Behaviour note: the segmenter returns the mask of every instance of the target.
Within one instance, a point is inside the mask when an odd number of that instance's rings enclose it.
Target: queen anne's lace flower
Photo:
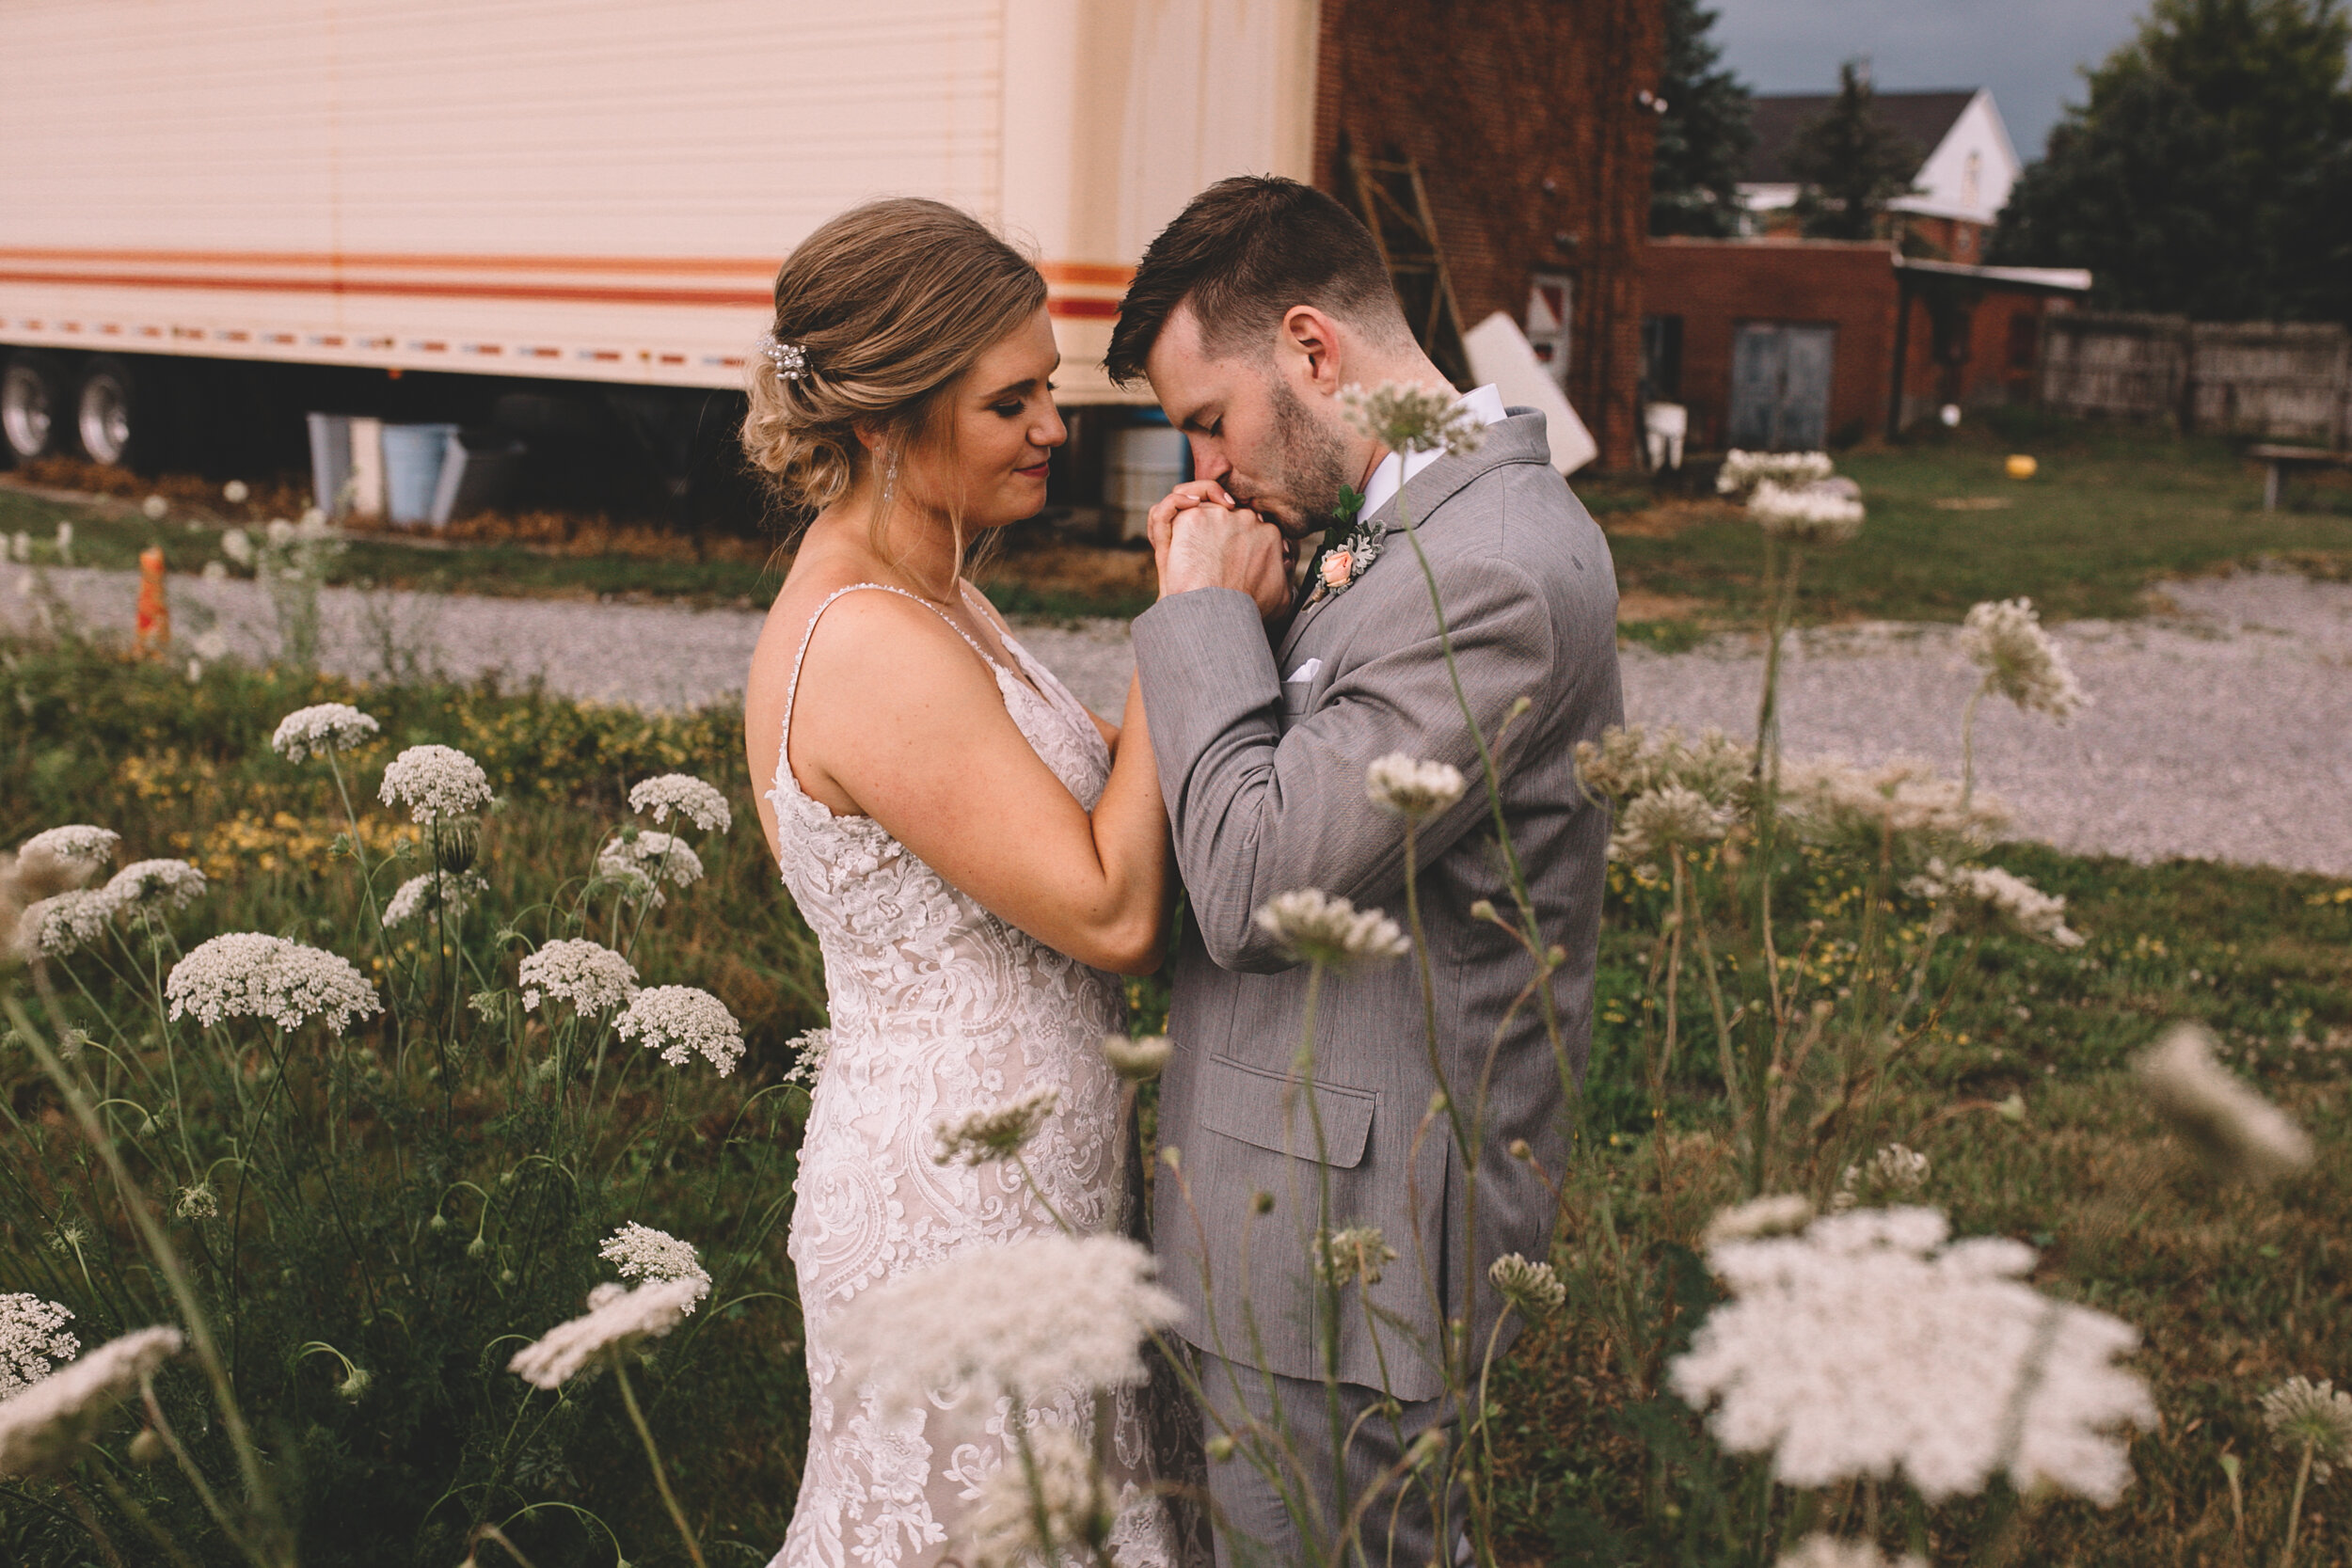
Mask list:
[[[206,1219],[217,1217],[219,1211],[218,1195],[207,1180],[180,1190],[175,1207],[176,1216],[185,1219]]]
[[[1915,758],[1897,757],[1871,768],[1858,767],[1836,756],[1792,760],[1783,767],[1780,782],[1782,811],[1800,835],[1815,843],[1840,844],[1875,856],[1884,836],[1895,837],[1899,855],[1922,857],[1939,848],[1979,848],[2007,822],[2007,813],[1997,800],[1981,791],[1971,797],[1959,783],[1940,777],[1929,764]]]
[[[705,867],[692,848],[673,834],[656,830],[617,836],[600,849],[596,864],[596,875],[623,884],[626,897],[647,898],[658,908],[665,901],[657,884],[664,879],[682,889],[703,879]]]
[[[2219,1174],[2261,1185],[2309,1165],[2313,1154],[2310,1137],[2285,1115],[2215,1060],[2210,1037],[2197,1025],[2183,1022],[2134,1061],[2140,1085],[2155,1110]]]
[[[1172,1323],[1180,1311],[1174,1300],[1153,1283],[1154,1262],[1148,1249],[1121,1237],[1043,1234],[1009,1243],[969,1245],[939,1263],[875,1286],[842,1312],[833,1334],[852,1372],[851,1386],[872,1380],[887,1409],[915,1408],[930,1391],[971,1378],[990,1399],[999,1394],[1042,1402],[1060,1392],[1137,1384],[1146,1376],[1138,1347],[1146,1334]]]
[[[2352,1464],[2352,1392],[2335,1390],[2331,1379],[2313,1383],[2298,1375],[2284,1381],[2264,1396],[2261,1402],[2265,1421],[2280,1449],[2299,1462],[2307,1449],[2312,1455],[2312,1477],[2324,1484],[2331,1481],[2336,1465]]]
[[[2048,1485],[2112,1506],[2131,1479],[2125,1441],[2115,1429],[2153,1427],[2156,1412],[2141,1379],[2110,1364],[2138,1342],[2135,1329],[2111,1316],[2048,1299],[2022,1281],[2036,1257],[2025,1244],[1993,1237],[1949,1243],[1944,1215],[1928,1209],[1863,1210],[1818,1220],[1801,1236],[1712,1244],[1708,1262],[1735,1298],[1711,1312],[1668,1374],[1674,1391],[1699,1409],[1717,1404],[1709,1423],[1722,1445],[1738,1453],[1772,1452],[1773,1478],[1793,1487],[1820,1488],[1851,1478],[1904,1476],[1930,1501],[1978,1491],[2002,1471],[2021,1493]]]
[[[1687,852],[1724,837],[1732,822],[1730,810],[1711,803],[1697,792],[1677,784],[1666,784],[1636,796],[1620,810],[1607,851],[1612,859],[1638,863],[1677,848]]]
[[[207,1028],[232,1017],[255,1017],[292,1030],[313,1019],[322,1020],[332,1034],[342,1035],[353,1019],[382,1012],[383,1004],[359,971],[341,957],[269,934],[229,933],[208,940],[178,961],[167,975],[165,990],[172,1020],[190,1014]]]
[[[780,1076],[783,1082],[795,1084],[812,1092],[833,1048],[833,1033],[828,1027],[803,1031],[786,1041],[786,1049],[792,1058],[791,1063]]]
[[[707,1288],[688,1277],[641,1285],[632,1290],[610,1283],[597,1285],[587,1293],[588,1313],[560,1324],[513,1356],[508,1369],[535,1386],[552,1390],[576,1374],[595,1356],[610,1347],[624,1346],[644,1338],[666,1336],[683,1321]]]
[[[702,831],[726,832],[731,827],[731,808],[722,791],[707,783],[691,775],[672,773],[642,781],[631,788],[628,800],[632,813],[648,814],[656,824],[665,823],[673,811]]]
[[[1961,649],[1985,674],[1986,689],[2007,697],[2022,709],[2039,711],[2062,723],[2089,702],[2061,650],[2044,630],[2029,599],[1977,603],[1967,614],[1960,637]]]
[[[101,890],[72,890],[34,903],[24,911],[18,921],[16,945],[20,958],[62,958],[97,942],[106,930],[115,910]]]
[[[1731,449],[1718,471],[1716,485],[1719,494],[1744,497],[1759,483],[1767,481],[1795,487],[1819,483],[1831,477],[1835,464],[1826,452],[1816,451],[1798,452],[1763,452]]]
[[[381,731],[376,720],[349,704],[329,703],[306,706],[285,716],[273,734],[271,748],[292,762],[299,763],[310,756],[349,752],[375,737]]]
[[[1788,543],[1807,546],[1834,545],[1849,541],[1860,531],[1866,515],[1862,500],[1841,489],[1823,483],[1789,487],[1767,479],[1757,483],[1747,503],[1749,514],[1767,536]]]
[[[1501,1256],[1490,1265],[1487,1276],[1507,1304],[1532,1321],[1543,1321],[1560,1310],[1565,1300],[1565,1287],[1549,1262],[1531,1261],[1517,1252]]]
[[[697,988],[671,985],[637,990],[614,1025],[622,1039],[638,1039],[643,1047],[659,1050],[662,1062],[681,1067],[696,1053],[707,1059],[723,1077],[730,1075],[745,1050],[740,1024],[715,995]]]
[[[1708,1246],[1800,1229],[1813,1219],[1815,1211],[1811,1200],[1800,1195],[1765,1195],[1715,1213],[1704,1233],[1703,1243]]]
[[[1458,801],[1466,791],[1466,781],[1458,768],[1440,761],[1418,760],[1400,751],[1376,759],[1367,770],[1367,794],[1374,803],[1385,810],[1417,822],[1438,816]]]
[[[465,752],[441,744],[424,744],[405,749],[386,768],[378,796],[385,805],[406,805],[415,823],[429,826],[472,816],[489,808],[493,796],[485,774],[478,763]]]
[[[1840,1177],[1839,1189],[1831,1201],[1832,1211],[1842,1212],[1856,1207],[1866,1188],[1874,1197],[1912,1196],[1924,1186],[1931,1167],[1930,1157],[1899,1142],[1881,1147],[1867,1162],[1846,1165]]]
[[[1377,1227],[1350,1227],[1329,1232],[1313,1257],[1317,1277],[1342,1288],[1359,1281],[1367,1286],[1380,1282],[1385,1265],[1399,1256]]]
[[[1106,1062],[1120,1078],[1133,1083],[1147,1082],[1158,1078],[1172,1056],[1172,1043],[1164,1036],[1132,1037],[1122,1035],[1110,1035],[1104,1037],[1101,1048]]]
[[[143,1381],[184,1346],[183,1335],[175,1327],[150,1327],[114,1339],[0,1402],[0,1475],[25,1477],[56,1473],[71,1465],[93,1438],[105,1417],[138,1391]]]
[[[1118,1512],[1103,1476],[1081,1440],[1067,1428],[1039,1422],[1027,1428],[1028,1464],[1016,1449],[982,1481],[973,1517],[973,1559],[977,1568],[1032,1568],[1036,1564],[1104,1560]]]
[[[442,870],[408,879],[390,895],[382,911],[382,924],[387,929],[430,914],[448,921],[459,918],[489,889],[485,879],[476,872]]]
[[[961,1164],[974,1165],[1009,1159],[1017,1155],[1046,1123],[1058,1105],[1059,1090],[1048,1086],[1034,1088],[1008,1101],[939,1121],[934,1128],[933,1163],[940,1164]]]
[[[1947,929],[2007,924],[2024,934],[2063,949],[2079,948],[2086,940],[2065,924],[2066,898],[2044,894],[2026,880],[1998,867],[1963,866],[1947,868],[1940,859],[1930,859],[1923,874],[1905,884],[1905,891],[1939,905],[1938,918]]]
[[[554,939],[522,958],[518,966],[517,979],[525,1010],[538,1010],[543,997],[569,1003],[582,1015],[599,1014],[625,1006],[637,990],[637,974],[626,958],[602,944],[582,939]]]
[[[27,1292],[0,1294],[0,1401],[8,1400],[49,1375],[55,1366],[71,1360],[79,1352],[79,1339],[64,1327],[75,1315],[68,1308]]]
[[[1343,387],[1339,396],[1343,415],[1352,426],[1379,444],[1398,453],[1445,450],[1449,454],[1463,455],[1479,450],[1486,437],[1486,425],[1454,390],[1404,382],[1389,382],[1370,390],[1357,384]]]
[[[630,1221],[612,1233],[599,1247],[599,1257],[616,1265],[623,1278],[649,1283],[682,1281],[696,1285],[696,1291],[684,1308],[689,1314],[709,1292],[711,1281],[693,1246],[663,1231]]]
[[[126,913],[137,918],[157,918],[185,910],[207,892],[207,879],[199,867],[183,860],[157,859],[136,862],[113,875],[100,894],[109,904],[109,913]]]
[[[1714,807],[1735,814],[1746,811],[1752,800],[1755,759],[1752,748],[1727,738],[1720,730],[1708,729],[1693,741],[1674,726],[1652,731],[1640,726],[1611,726],[1597,742],[1579,742],[1575,753],[1579,780],[1589,796],[1620,807],[1645,794],[1668,787],[1688,789]]]
[[[24,841],[16,851],[21,863],[51,858],[93,870],[113,857],[121,841],[114,831],[89,825],[74,824],[46,830]]]
[[[1874,1542],[1864,1539],[1839,1539],[1821,1532],[1810,1535],[1776,1560],[1775,1568],[1929,1568],[1925,1559],[1908,1553],[1899,1558],[1884,1555]]]
[[[1396,924],[1377,911],[1357,911],[1350,901],[1310,888],[1278,895],[1255,913],[1255,923],[1295,959],[1342,971],[1362,963],[1380,963],[1400,958],[1409,951],[1409,942]]]

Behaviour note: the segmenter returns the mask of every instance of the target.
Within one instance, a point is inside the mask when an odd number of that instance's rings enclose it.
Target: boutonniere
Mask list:
[[[1343,593],[1380,556],[1387,530],[1374,525],[1361,514],[1364,498],[1351,487],[1343,487],[1334,509],[1334,521],[1313,566],[1314,592],[1310,600]]]

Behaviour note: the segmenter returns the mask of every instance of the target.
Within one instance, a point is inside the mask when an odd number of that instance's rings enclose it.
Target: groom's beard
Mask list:
[[[1247,502],[1294,541],[1329,527],[1343,493],[1353,483],[1346,442],[1340,435],[1320,423],[1286,383],[1270,376],[1271,406],[1274,419],[1275,469],[1262,475],[1261,493]]]

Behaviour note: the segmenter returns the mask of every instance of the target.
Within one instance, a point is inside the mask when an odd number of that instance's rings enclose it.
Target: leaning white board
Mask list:
[[[1495,386],[1506,406],[1534,407],[1546,416],[1552,465],[1564,474],[1572,473],[1597,456],[1597,445],[1515,321],[1505,313],[1498,310],[1464,335],[1464,346],[1475,384]]]

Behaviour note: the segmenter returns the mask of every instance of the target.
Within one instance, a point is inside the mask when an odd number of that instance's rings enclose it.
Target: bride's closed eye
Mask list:
[[[993,405],[993,411],[1009,420],[1021,417],[1027,409],[1028,402],[1027,398],[1014,398],[1001,401]],[[1057,387],[1049,381],[1045,388],[1045,394],[1049,399]]]

